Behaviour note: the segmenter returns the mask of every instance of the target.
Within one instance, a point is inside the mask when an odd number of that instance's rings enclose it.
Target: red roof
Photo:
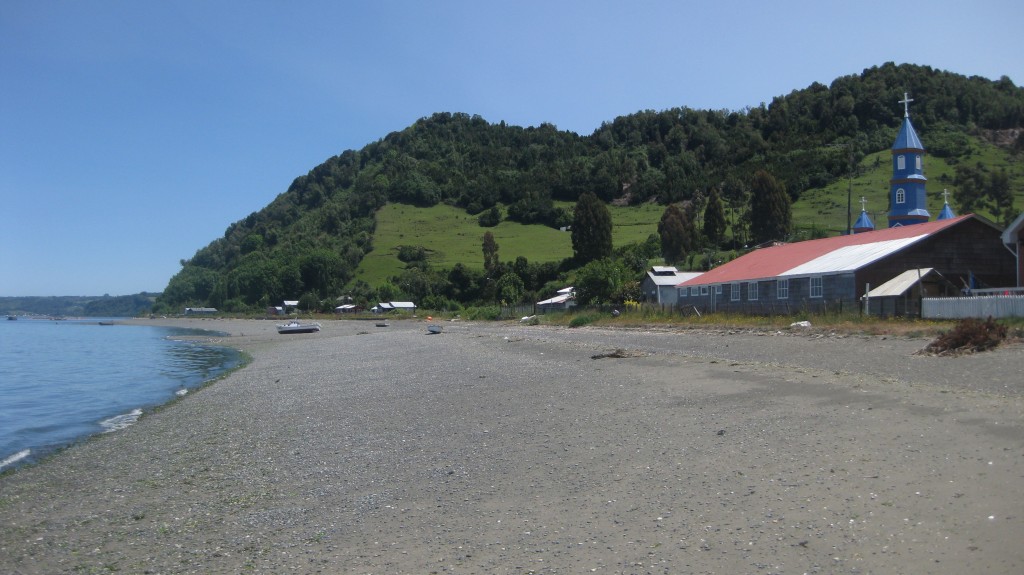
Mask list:
[[[940,231],[956,225],[975,216],[968,214],[956,218],[853,234],[780,245],[756,250],[711,270],[698,277],[679,284],[685,286],[716,284],[771,278],[788,275],[805,275],[833,273],[855,269],[889,255]]]

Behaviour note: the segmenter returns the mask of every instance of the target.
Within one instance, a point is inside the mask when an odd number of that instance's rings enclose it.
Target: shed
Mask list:
[[[576,305],[575,299],[574,288],[570,286],[557,291],[557,295],[551,298],[536,303],[536,308],[538,312],[545,313],[549,311],[564,311]]]
[[[921,317],[921,300],[925,297],[945,297],[957,295],[957,287],[950,282],[933,268],[919,268],[907,270],[886,282],[868,291],[863,297],[866,313],[870,315],[887,316]]]

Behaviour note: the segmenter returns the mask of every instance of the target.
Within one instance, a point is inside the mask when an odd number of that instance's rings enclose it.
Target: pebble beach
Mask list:
[[[1024,565],[1024,344],[1008,343],[993,351],[958,357],[919,355],[928,339],[810,332],[529,326],[516,323],[442,322],[442,333],[430,334],[425,321],[326,321],[318,334],[278,335],[271,320],[164,319],[128,321],[211,330],[198,342],[232,346],[252,356],[249,365],[146,415],[126,429],[82,442],[37,464],[0,475],[0,573],[264,574],[599,573],[617,574],[1022,573]]]

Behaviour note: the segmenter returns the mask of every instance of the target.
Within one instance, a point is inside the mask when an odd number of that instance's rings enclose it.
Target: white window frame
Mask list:
[[[714,293],[719,296],[723,294],[723,288],[721,284],[716,284],[715,287]]]
[[[740,285],[738,282],[730,283],[731,287],[730,301],[740,301]]]
[[[789,279],[777,279],[777,299],[788,299],[789,285]]]
[[[809,279],[809,298],[823,298],[823,280],[822,276],[811,276]]]
[[[897,170],[905,170],[906,168],[905,156],[901,154],[897,156]]]
[[[902,188],[897,188],[895,196],[895,200],[897,204],[902,204],[906,202],[906,191]]]
[[[919,171],[922,170],[922,156],[920,155],[916,155],[915,158],[916,169]]]
[[[699,294],[699,287],[697,286],[691,286],[690,289],[690,296],[698,296]]]
[[[683,287],[681,288],[677,288],[677,298],[683,298],[687,296],[687,288]]]
[[[747,289],[748,301],[757,301],[759,296],[758,281],[753,281],[747,283]]]

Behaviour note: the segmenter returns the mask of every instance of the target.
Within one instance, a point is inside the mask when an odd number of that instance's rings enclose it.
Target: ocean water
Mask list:
[[[115,432],[133,423],[148,409],[167,402],[237,366],[242,359],[238,351],[230,348],[168,339],[172,336],[208,332],[151,326],[125,325],[100,325],[109,318],[91,318],[87,320],[51,320],[20,318],[15,321],[0,320],[0,470],[34,461],[56,450],[95,434]]]

